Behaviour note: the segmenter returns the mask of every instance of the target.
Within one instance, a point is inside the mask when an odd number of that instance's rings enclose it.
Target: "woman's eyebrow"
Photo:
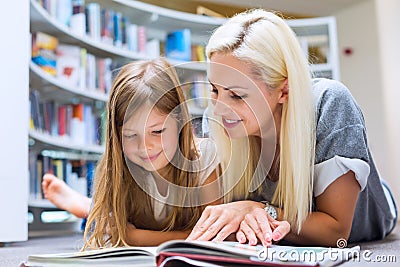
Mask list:
[[[242,86],[236,85],[232,85],[227,87],[220,85],[218,86],[221,86],[224,90],[239,89],[248,89]],[[212,83],[209,79],[208,81],[211,85],[215,87],[214,83]]]

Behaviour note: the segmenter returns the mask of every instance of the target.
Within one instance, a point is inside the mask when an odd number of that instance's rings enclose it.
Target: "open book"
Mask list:
[[[72,253],[50,254],[30,255],[27,260],[20,266],[72,266],[76,265],[83,266],[125,266],[129,265],[142,266],[156,266],[160,267],[179,266],[238,266],[284,266],[334,266],[346,261],[359,257],[361,247],[357,246],[350,248],[306,247],[299,247],[272,245],[271,247],[265,248],[260,245],[256,246],[251,246],[234,242],[191,241],[177,240],[172,240],[164,243],[157,247],[133,247],[109,248]]]

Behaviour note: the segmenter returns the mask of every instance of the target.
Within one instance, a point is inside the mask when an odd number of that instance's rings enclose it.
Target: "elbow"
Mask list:
[[[343,248],[347,246],[347,243],[350,236],[351,228],[351,224],[350,226],[344,225],[340,225],[340,226],[333,230],[330,238],[327,245],[333,247]]]

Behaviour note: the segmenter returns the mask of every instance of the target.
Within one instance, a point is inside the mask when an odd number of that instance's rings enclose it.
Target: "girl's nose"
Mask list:
[[[138,146],[139,151],[143,152],[148,150],[152,150],[154,147],[154,143],[151,137],[146,136],[142,138],[139,143],[139,148]]]

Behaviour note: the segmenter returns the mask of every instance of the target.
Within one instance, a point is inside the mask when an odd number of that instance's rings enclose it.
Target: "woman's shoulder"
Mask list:
[[[324,78],[317,78],[313,80],[312,85],[315,102],[328,101],[335,101],[346,100],[355,101],[350,91],[342,82],[335,80]]]
[[[355,115],[359,118],[363,118],[362,112],[357,102],[353,96],[348,88],[342,83],[338,81],[324,78],[313,79],[313,86],[314,102],[316,109],[318,117],[323,116],[329,117],[333,116],[337,118],[337,116],[347,116],[351,114]]]

